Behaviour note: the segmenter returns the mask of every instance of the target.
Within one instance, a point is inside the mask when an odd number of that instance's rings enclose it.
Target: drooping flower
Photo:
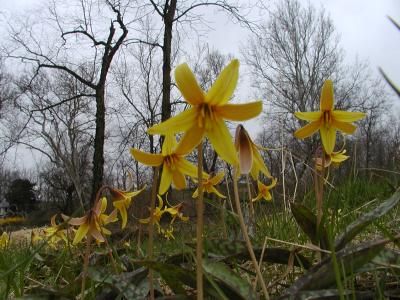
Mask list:
[[[249,172],[254,180],[258,180],[259,172],[263,173],[267,178],[272,178],[271,174],[266,166],[257,146],[251,139],[249,135],[243,126],[239,124],[236,129],[235,138],[235,146],[238,153],[239,159],[239,164],[240,174],[248,174]]]
[[[276,185],[277,181],[276,179],[273,179],[271,184],[269,185],[264,185],[261,181],[257,181],[258,187],[258,196],[257,194],[256,198],[252,199],[253,202],[260,200],[262,198],[267,201],[273,200],[272,199],[272,195],[270,194],[270,190]]]
[[[365,117],[365,113],[359,112],[351,112],[339,110],[334,110],[334,99],[333,84],[331,80],[326,80],[323,85],[321,93],[320,104],[320,111],[310,112],[296,112],[295,115],[298,119],[304,120],[310,122],[309,124],[299,129],[294,133],[295,137],[302,139],[310,136],[319,130],[323,146],[327,154],[332,154],[336,140],[336,132],[340,131],[347,134],[352,134],[357,127],[351,123]]]
[[[0,249],[4,249],[8,246],[9,242],[9,237],[7,233],[7,232],[4,231],[0,237]]]
[[[222,198],[226,198],[226,196],[225,196],[218,191],[215,187],[217,185],[222,181],[225,175],[224,172],[219,172],[218,174],[213,177],[210,178],[209,176],[203,179],[203,188],[204,192],[206,192],[210,194],[213,193],[217,195],[218,197]],[[191,197],[196,198],[198,197],[198,189],[196,189]]]
[[[110,193],[113,201],[113,205],[119,212],[121,216],[122,221],[121,225],[123,230],[126,226],[128,217],[127,215],[127,211],[131,203],[132,198],[136,196],[144,190],[144,188],[141,189],[141,190],[129,192],[113,188],[110,188]]]
[[[349,158],[350,157],[344,154],[346,154],[346,150],[344,149],[336,152],[335,151],[330,154],[325,154],[325,158],[324,163],[321,157],[319,157],[315,159],[317,168],[318,170],[322,170],[322,164],[326,168],[330,166],[331,165],[336,167],[340,165],[340,163],[341,163]]]
[[[160,224],[159,223],[163,214],[165,213],[164,204],[164,203],[161,196],[159,195],[157,195],[159,203],[158,206],[157,206],[154,208],[152,216],[147,217],[149,218],[141,219],[139,221],[140,223],[147,224],[151,221],[154,223],[160,228]]]
[[[48,244],[54,249],[55,249],[60,241],[65,241],[63,242],[68,243],[66,229],[61,228],[60,225],[57,225],[55,220],[57,215],[53,215],[51,219],[51,225],[50,227],[46,227],[43,231],[44,232],[44,236],[48,238]]]
[[[236,152],[228,129],[223,119],[234,121],[244,121],[255,117],[260,114],[262,107],[262,101],[258,101],[244,104],[227,104],[232,96],[236,86],[238,78],[239,61],[236,59],[230,62],[223,70],[207,93],[202,90],[198,84],[194,75],[186,63],[179,65],[175,70],[175,79],[178,87],[187,103],[191,105],[190,108],[164,122],[149,128],[148,134],[162,134],[184,132],[180,145],[178,149],[182,152],[188,153],[197,145],[201,142],[204,136],[207,136],[215,150],[222,159],[233,165],[237,165],[238,161]]]
[[[159,194],[165,194],[172,182],[177,189],[182,189],[186,188],[186,183],[185,174],[193,178],[197,178],[197,168],[183,157],[188,154],[189,151],[184,150],[181,146],[182,140],[177,146],[176,140],[173,134],[166,134],[162,148],[162,153],[158,154],[154,154],[143,152],[134,148],[131,148],[130,152],[137,161],[149,166],[158,166],[163,165],[163,169],[159,189]]]
[[[185,222],[189,220],[189,217],[183,215],[183,214],[181,211],[183,207],[183,203],[182,203],[177,204],[177,205],[165,208],[165,212],[169,213],[172,217],[170,224],[173,224],[176,218],[178,218],[182,221]]]
[[[105,213],[107,206],[107,200],[104,196],[98,201],[96,202],[94,207],[84,216],[79,218],[73,218],[62,214],[62,218],[69,224],[75,226],[79,226],[73,241],[73,245],[78,244],[85,236],[90,235],[98,242],[100,243],[105,241],[104,235],[109,235],[112,233],[104,226],[110,223],[117,221],[117,210],[113,210],[110,215],[106,215]]]

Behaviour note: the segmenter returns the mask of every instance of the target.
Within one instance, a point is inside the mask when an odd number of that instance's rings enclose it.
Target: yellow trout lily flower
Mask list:
[[[343,150],[335,152],[333,152],[330,154],[326,154],[325,157],[324,167],[326,168],[330,166],[331,165],[336,167],[340,165],[340,163],[341,163],[349,158],[350,157],[344,154],[346,154],[346,150],[344,148]],[[323,166],[322,158],[316,158],[315,161],[316,161],[316,165],[318,170],[322,170],[322,164]]]
[[[203,188],[204,192],[211,194],[212,193],[216,194],[218,197],[222,198],[226,198],[226,196],[225,196],[218,191],[215,187],[217,185],[222,181],[225,175],[224,172],[219,172],[216,176],[209,178],[204,178],[203,181]],[[198,197],[198,189],[196,189],[191,197],[196,198]]]
[[[185,100],[192,107],[167,120],[148,129],[148,134],[162,134],[184,132],[180,145],[179,150],[188,153],[197,145],[201,142],[204,136],[207,136],[216,151],[221,158],[232,165],[236,165],[238,162],[237,156],[230,133],[224,121],[224,120],[239,121],[244,121],[255,117],[259,115],[262,109],[262,101],[258,101],[244,104],[227,104],[232,96],[236,86],[238,78],[239,61],[235,59],[228,64],[219,75],[212,87],[205,93],[200,87],[194,75],[186,63],[177,66],[175,70],[175,80],[177,85]]]
[[[112,233],[107,229],[104,226],[110,223],[117,221],[117,211],[114,209],[110,215],[103,214],[106,210],[107,206],[107,200],[104,196],[98,201],[97,201],[93,209],[90,210],[85,216],[78,218],[73,218],[62,214],[62,218],[69,224],[75,226],[79,226],[74,238],[73,245],[78,244],[85,236],[89,235],[93,237],[96,241],[100,243],[105,241],[104,235],[109,235]]]
[[[149,218],[141,219],[138,221],[141,223],[146,224],[150,223],[151,220],[159,226],[159,223],[163,214],[165,213],[165,210],[163,209],[164,205],[164,203],[160,195],[157,195],[159,203],[158,206],[155,207],[153,213],[153,215],[148,217]]]
[[[165,136],[161,154],[154,154],[148,153],[132,148],[130,150],[132,156],[138,161],[145,165],[152,166],[158,166],[163,165],[163,169],[159,189],[159,194],[165,194],[172,182],[177,190],[186,188],[186,183],[185,174],[193,178],[197,178],[197,167],[190,163],[184,158],[189,152],[184,152],[180,146],[181,142],[177,146],[174,135],[169,134]]]
[[[352,134],[357,127],[351,123],[365,117],[365,113],[359,112],[350,112],[339,110],[334,110],[334,99],[333,84],[331,80],[326,80],[323,85],[321,93],[320,104],[320,111],[310,112],[296,112],[295,116],[299,119],[311,122],[298,130],[293,135],[301,140],[312,135],[319,129],[320,132],[322,143],[326,153],[331,154],[334,148],[336,140],[336,132],[340,131],[347,134]]]
[[[122,222],[121,227],[122,225],[122,229],[126,227],[128,216],[127,211],[131,203],[132,198],[136,196],[144,190],[144,188],[141,189],[141,190],[129,192],[113,188],[110,188],[110,193],[113,201],[113,205],[119,212],[121,216]]]
[[[258,180],[259,172],[263,173],[267,178],[272,178],[271,174],[266,166],[257,146],[251,139],[249,135],[243,126],[239,124],[236,129],[235,138],[235,145],[239,158],[239,164],[240,174],[246,174],[250,173],[254,180]],[[238,176],[239,174],[235,174]]]
[[[270,194],[270,190],[276,185],[277,181],[276,179],[273,179],[271,184],[269,185],[268,186],[259,181],[257,181],[258,187],[258,194],[256,198],[252,199],[253,202],[260,200],[262,198],[266,200],[267,201],[271,201],[272,199],[272,195]]]
[[[57,215],[53,215],[51,219],[51,226],[46,228],[43,230],[44,234],[44,236],[49,237],[48,244],[54,249],[56,248],[59,241],[63,241],[68,244],[67,234],[66,236],[66,230],[61,228],[61,226],[57,225],[55,220]]]
[[[0,237],[0,249],[4,249],[8,246],[9,242],[9,237],[7,233],[7,232],[4,231]]]
[[[185,222],[189,220],[189,217],[182,215],[184,214],[180,211],[183,209],[183,203],[179,203],[179,204],[164,209],[164,213],[165,212],[169,213],[172,217],[170,224],[173,224],[176,218],[178,217],[181,221]]]

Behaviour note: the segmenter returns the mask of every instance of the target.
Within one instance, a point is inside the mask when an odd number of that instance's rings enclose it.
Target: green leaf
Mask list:
[[[204,240],[204,246],[207,250],[209,257],[213,257],[225,261],[231,261],[235,259],[240,260],[251,260],[250,256],[247,249],[245,242],[239,241],[222,240],[218,239],[218,240]],[[263,261],[271,263],[276,263],[280,264],[287,265],[292,251],[286,249],[275,247],[266,247],[264,251]],[[307,269],[311,267],[311,263],[307,258],[300,254],[294,253],[295,257],[294,264],[295,266],[300,267]],[[262,247],[255,246],[253,249],[258,261],[261,257],[262,251]]]
[[[340,270],[340,274],[350,275],[358,273],[364,265],[372,261],[384,248],[387,243],[392,241],[389,239],[380,239],[362,243],[356,246],[345,248],[336,253],[337,260]],[[309,270],[307,274],[301,277],[289,288],[288,293],[291,295],[296,295],[299,291],[306,290],[318,290],[328,288],[334,286],[336,283],[335,274],[332,261],[330,257],[328,257]]]
[[[391,197],[382,203],[377,207],[371,211],[361,216],[355,221],[346,227],[343,233],[336,239],[335,243],[335,247],[336,251],[337,251],[345,247],[347,243],[348,243],[360,232],[366,227],[374,221],[387,213],[400,202],[400,192],[398,189]]]
[[[203,262],[203,268],[206,273],[224,284],[226,288],[221,288],[222,292],[227,292],[227,296],[229,296],[229,299],[258,299],[252,287],[247,280],[243,279],[230,268],[222,262],[212,262],[206,259]]]
[[[148,270],[147,268],[140,268],[132,272],[128,272],[115,275],[111,275],[109,271],[105,268],[94,267],[90,267],[88,271],[88,275],[93,281],[101,283],[105,283],[115,288],[121,295],[127,299],[145,299],[149,291],[148,282],[147,280]]]
[[[320,240],[322,249],[328,249],[328,245],[327,233],[325,227],[320,223],[320,233],[318,238],[317,229],[317,218],[310,209],[299,203],[291,202],[291,210],[294,217],[296,221],[305,234],[308,236],[313,244],[318,245]]]

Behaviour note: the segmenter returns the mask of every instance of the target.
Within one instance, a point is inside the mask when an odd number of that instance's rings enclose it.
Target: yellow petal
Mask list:
[[[294,134],[295,137],[301,139],[303,139],[310,136],[316,132],[320,127],[320,121],[314,121],[316,122],[312,122],[297,130]]]
[[[164,159],[162,155],[160,154],[152,154],[144,152],[141,151],[134,148],[131,148],[130,151],[133,157],[138,161],[145,165],[150,166],[157,166],[161,165]]]
[[[331,156],[331,161],[335,163],[340,163],[348,159],[350,157],[341,153],[339,153]]]
[[[73,242],[74,245],[78,244],[87,234],[89,230],[89,224],[85,223],[84,222],[78,229],[75,235]]]
[[[100,242],[100,243],[105,241],[104,237],[103,236],[96,228],[97,227],[91,226],[90,225],[89,232],[96,241]]]
[[[272,197],[269,191],[267,190],[266,190],[263,195],[263,198],[267,201],[273,200],[272,199]]]
[[[329,79],[325,81],[322,88],[320,102],[320,110],[323,111],[329,110],[333,110],[334,98],[333,84],[331,80],[330,81]]]
[[[334,127],[339,130],[347,134],[353,134],[357,127],[351,124],[352,123],[340,122],[332,119],[331,126]]]
[[[229,131],[224,122],[221,118],[217,118],[213,120],[211,129],[206,132],[206,134],[215,150],[220,157],[224,160],[232,165],[237,166],[239,162],[238,160],[237,153],[234,146],[232,142],[232,138]]]
[[[278,179],[274,178],[271,183],[271,184],[265,187],[269,190],[276,186],[277,182],[277,180]]]
[[[222,198],[226,198],[226,196],[225,196],[218,191],[215,187],[211,186],[210,188],[210,192],[214,193],[215,194],[219,197]]]
[[[162,209],[164,205],[163,200],[161,196],[162,195],[157,195],[158,200],[158,204],[157,208],[160,210]]]
[[[242,174],[248,174],[250,171],[252,167],[253,163],[253,155],[251,147],[252,146],[250,138],[247,132],[242,125],[238,125],[235,135],[235,147],[238,152],[240,172]]]
[[[272,178],[272,177],[269,171],[264,162],[264,160],[261,155],[259,151],[254,143],[252,143],[253,162],[253,164],[257,170],[262,172],[267,178]],[[258,177],[258,174],[255,176]]]
[[[331,154],[333,151],[335,145],[336,139],[336,132],[335,128],[322,126],[320,129],[320,133],[323,146],[327,154]]]
[[[180,172],[193,178],[197,178],[198,176],[198,174],[197,167],[192,164],[185,159],[181,157],[179,157],[179,158],[175,164],[175,166],[179,172]],[[203,177],[205,177],[209,175],[203,172]]]
[[[216,185],[220,183],[223,179],[225,175],[226,174],[222,171],[217,174],[217,175],[213,177],[209,180],[212,185]]]
[[[202,140],[204,136],[205,131],[205,127],[199,127],[197,122],[195,123],[194,123],[192,127],[185,132],[176,148],[175,153],[179,155],[186,155],[192,151]]]
[[[294,115],[299,119],[311,122],[319,120],[323,114],[323,112],[321,111],[317,111],[315,112],[295,112]]]
[[[197,198],[198,196],[198,189],[197,187],[192,196],[192,198]]]
[[[251,119],[257,116],[261,113],[262,109],[262,101],[253,102],[242,104],[228,104],[220,106],[216,106],[214,109],[214,112],[224,119],[235,121],[243,121]]]
[[[263,197],[261,193],[259,193],[256,197],[252,199],[252,202],[255,202],[259,200]]]
[[[139,222],[143,224],[148,224],[150,221],[150,216],[149,218],[143,219],[139,219]]]
[[[127,211],[125,206],[123,205],[118,208],[118,209],[121,215],[122,222],[121,227],[122,229],[126,227],[127,221]]]
[[[103,223],[105,224],[112,223],[118,221],[117,214],[117,210],[113,210],[110,215],[106,216],[108,215],[103,215],[101,216],[105,216]]]
[[[196,121],[197,117],[196,108],[192,107],[193,108],[188,109],[169,119],[159,124],[155,125],[147,130],[147,133],[152,135],[157,134],[164,135],[168,133],[175,133],[187,131]]]
[[[201,88],[200,88],[194,75],[186,63],[183,63],[176,67],[175,72],[175,80],[178,87],[183,96],[188,103],[192,105],[196,105],[204,102],[205,95]]]
[[[351,112],[338,110],[334,110],[333,112],[332,110],[332,116],[336,121],[343,122],[353,122],[361,119],[365,117],[366,115],[365,113],[359,112]]]
[[[185,177],[182,173],[177,170],[172,173],[173,178],[172,179],[173,185],[174,185],[176,189],[180,190],[186,188],[186,181]]]
[[[210,89],[207,93],[204,101],[212,105],[222,105],[228,102],[232,95],[236,87],[238,76],[239,61],[237,59],[233,59],[222,71]]]
[[[177,143],[176,144],[176,139],[174,134],[167,134],[164,139],[162,147],[162,154],[164,157],[172,154],[173,153]]]
[[[107,205],[107,199],[106,197],[102,197],[100,200],[100,212],[103,213],[106,211]]]
[[[172,180],[172,173],[170,168],[165,164],[164,163],[160,183],[159,190],[159,194],[163,195],[164,194],[167,192],[171,184]]]

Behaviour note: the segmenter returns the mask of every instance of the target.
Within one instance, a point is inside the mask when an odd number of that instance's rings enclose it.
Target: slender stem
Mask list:
[[[204,218],[203,187],[203,141],[198,146],[198,197],[196,203],[197,216],[196,239],[197,242],[196,247],[196,263],[197,267],[196,272],[197,299],[198,300],[203,300],[204,296],[203,289],[203,269],[202,264],[203,256],[203,240],[204,222]]]
[[[148,259],[151,260],[153,259],[153,253],[154,233],[154,225],[153,220],[154,220],[153,216],[154,212],[156,199],[157,195],[158,180],[159,174],[159,167],[155,167],[153,173],[153,183],[151,192],[150,215],[148,243]],[[150,300],[154,300],[154,283],[153,285],[154,278],[154,274],[152,269],[150,267],[148,276],[149,282]]]
[[[250,179],[248,174],[246,174],[247,185],[247,189],[249,201],[250,213],[250,223],[252,223],[254,219],[255,215],[254,205],[253,204],[251,192],[250,183]]]
[[[83,272],[82,276],[82,280],[81,291],[82,299],[85,299],[85,293],[84,295],[85,289],[85,285],[87,274],[88,267],[89,263],[89,258],[91,249],[91,235],[87,235],[86,248],[84,260]]]
[[[254,268],[255,268],[258,280],[261,286],[266,300],[269,300],[269,294],[258,264],[253,249],[247,230],[244,220],[240,204],[238,188],[237,181],[237,177],[233,176],[234,195],[236,207],[242,232],[246,243],[247,248],[249,252]]]

